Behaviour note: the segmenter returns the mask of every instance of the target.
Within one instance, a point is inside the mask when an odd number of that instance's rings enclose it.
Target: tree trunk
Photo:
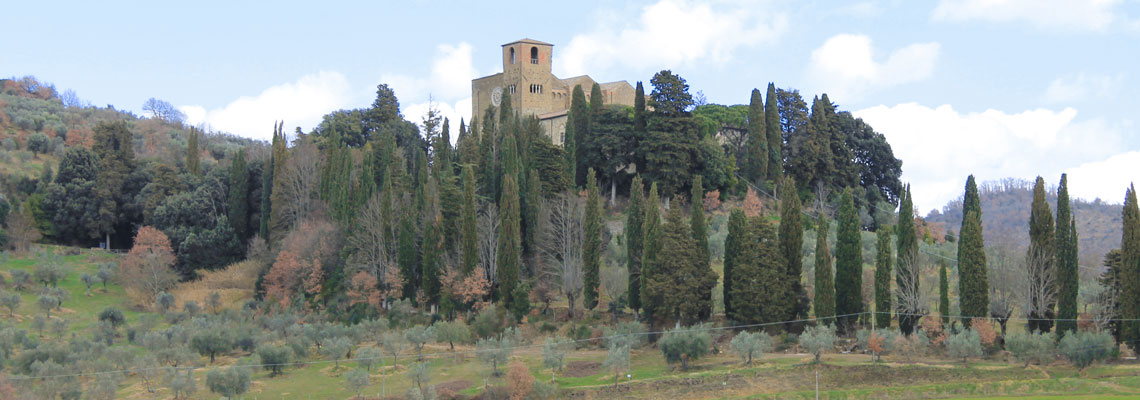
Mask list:
[[[611,184],[610,203],[611,207],[616,205],[616,177],[612,178],[611,179]]]
[[[572,320],[574,319],[574,304],[575,296],[573,295],[569,295],[567,296],[569,307],[569,319]]]

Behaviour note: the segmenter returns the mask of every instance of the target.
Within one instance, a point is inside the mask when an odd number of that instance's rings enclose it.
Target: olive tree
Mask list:
[[[667,363],[673,364],[680,361],[682,370],[688,370],[689,361],[697,359],[705,355],[709,354],[711,345],[711,337],[707,332],[694,329],[681,327],[671,330],[665,333],[659,344]]]
[[[336,337],[326,342],[320,351],[326,358],[334,361],[334,370],[339,369],[339,360],[345,358],[347,353],[352,349],[352,343],[347,337]]]
[[[251,381],[251,373],[248,367],[236,366],[222,369],[214,368],[207,375],[207,385],[210,391],[228,399],[232,399],[239,395],[244,393],[249,389]]]
[[[19,308],[22,298],[19,294],[15,293],[0,293],[0,302],[3,306],[9,310],[9,316],[14,318],[14,312]]]
[[[982,354],[982,347],[980,337],[977,332],[972,329],[967,329],[950,336],[947,342],[947,355],[952,358],[961,358],[963,363],[966,364],[969,357],[980,357]]]
[[[454,344],[457,342],[464,343],[470,341],[471,337],[471,332],[469,327],[461,321],[457,320],[453,321],[441,321],[434,324],[431,329],[435,332],[435,339],[439,342],[449,344],[450,350],[454,351]]]
[[[1093,362],[1105,360],[1111,357],[1115,344],[1114,340],[1110,334],[1102,332],[1078,332],[1074,334],[1066,334],[1061,340],[1058,347],[1059,352],[1076,367],[1080,370],[1082,370],[1092,364]]]
[[[390,331],[383,334],[381,338],[381,345],[385,353],[393,357],[393,367],[397,364],[399,354],[408,348],[409,344],[405,337],[394,331]]]
[[[362,392],[370,383],[370,377],[369,372],[359,368],[358,368],[351,371],[346,374],[346,382],[349,388],[356,393],[356,398],[361,398]]]
[[[736,335],[730,343],[731,350],[742,358],[742,361],[750,366],[754,358],[759,358],[765,352],[771,351],[773,346],[771,337],[767,334],[763,332],[758,332],[754,333],[745,331]]]
[[[435,333],[432,327],[426,327],[422,325],[417,325],[405,330],[404,337],[407,341],[414,348],[417,353],[417,361],[423,361],[423,349],[427,342],[431,341],[435,337]]]
[[[819,325],[808,327],[799,337],[799,343],[805,350],[814,355],[814,363],[820,363],[822,353],[833,347],[836,340],[835,329],[832,325]]]
[[[370,372],[373,367],[378,365],[382,361],[381,357],[383,356],[381,350],[375,347],[363,347],[357,351],[355,361],[357,361],[358,366],[364,368]]]
[[[256,354],[262,360],[263,368],[270,371],[270,378],[281,374],[285,366],[289,363],[292,352],[288,347],[275,345],[262,345],[257,347]]]

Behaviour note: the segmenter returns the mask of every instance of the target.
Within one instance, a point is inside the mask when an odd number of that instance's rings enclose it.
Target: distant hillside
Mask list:
[[[983,183],[978,187],[983,210],[984,233],[987,244],[1007,243],[1017,248],[1026,248],[1029,242],[1028,225],[1031,204],[1033,183],[1024,180],[1008,178],[1000,181]],[[1121,236],[1121,205],[1099,201],[1089,202],[1075,198],[1072,204],[1080,241],[1080,265],[1090,267],[1099,266],[1105,253],[1120,246]],[[948,203],[941,212],[934,210],[924,218],[929,223],[941,223],[946,225],[951,232],[956,232],[960,226],[963,215],[961,198]],[[1056,213],[1056,186],[1048,186],[1047,191],[1051,210]]]

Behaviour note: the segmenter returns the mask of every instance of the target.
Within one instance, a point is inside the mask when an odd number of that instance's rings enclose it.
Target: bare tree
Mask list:
[[[627,301],[624,297],[628,289],[628,276],[627,267],[612,265],[601,271],[601,279],[602,287],[609,298],[608,308],[612,315],[613,324],[618,324],[618,315],[625,307]]]
[[[929,283],[923,284],[922,279],[924,266],[920,259],[917,249],[900,257],[900,264],[896,269],[898,275],[896,280],[895,297],[897,301],[896,308],[900,320],[906,318],[916,321],[923,315],[928,314],[928,306],[933,298],[932,288],[936,286]]]
[[[1022,290],[1024,302],[1023,310],[1029,321],[1028,327],[1034,326],[1034,322],[1045,318],[1049,318],[1053,315],[1052,308],[1056,303],[1057,291],[1057,284],[1054,271],[1051,267],[1053,256],[1051,249],[1046,249],[1031,245],[1026,255],[1024,265],[1024,278],[1019,280],[1024,284]]]
[[[349,267],[360,270],[368,271],[372,275],[382,281],[387,277],[390,269],[396,266],[396,253],[394,234],[390,231],[393,224],[385,220],[388,216],[383,215],[381,203],[381,193],[376,193],[366,202],[357,215],[356,222],[348,239],[349,245],[354,251],[348,260]],[[388,285],[388,281],[381,284]]]
[[[493,203],[488,203],[483,208],[478,217],[477,223],[478,249],[480,262],[486,275],[486,279],[492,283],[497,282],[497,261],[498,257],[497,252],[498,247],[497,242],[500,221],[498,207]]]
[[[319,184],[321,155],[315,143],[310,140],[305,140],[291,150],[284,169],[285,177],[284,193],[287,200],[283,206],[286,218],[290,227],[294,228],[310,214],[316,206],[316,190]]]
[[[583,277],[583,257],[582,252],[583,234],[582,230],[583,210],[582,199],[574,193],[568,191],[557,195],[547,201],[541,212],[540,221],[543,221],[541,250],[547,261],[544,273],[557,277],[555,281],[561,283],[561,292],[568,299],[570,319],[574,316],[575,299],[579,296],[584,286]]]
[[[184,122],[186,115],[175,107],[170,103],[166,101],[158,99],[152,97],[145,102],[142,107],[143,111],[151,114],[152,118],[163,120],[172,123],[180,123]]]
[[[1021,264],[1025,259],[1016,255],[1016,251],[1009,244],[1002,242],[990,245],[986,248],[988,264],[987,272],[990,292],[989,296],[990,302],[990,316],[999,323],[1003,337],[1006,333],[1007,324],[1019,304],[1023,283],[1023,274],[1024,268]]]

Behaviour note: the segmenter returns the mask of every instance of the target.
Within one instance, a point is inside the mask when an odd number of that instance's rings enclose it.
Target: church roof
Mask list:
[[[502,45],[503,47],[518,43],[533,44],[548,46],[555,46],[552,44],[548,43],[528,38],[524,38],[522,39],[507,43]]]

